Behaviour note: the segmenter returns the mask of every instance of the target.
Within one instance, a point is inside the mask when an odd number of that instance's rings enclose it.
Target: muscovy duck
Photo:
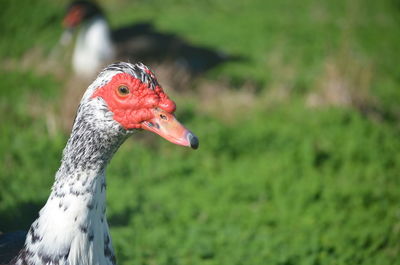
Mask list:
[[[111,30],[104,13],[98,5],[93,2],[82,0],[72,2],[68,7],[63,22],[63,24],[66,29],[63,39],[64,44],[68,43],[73,30],[80,27],[77,37],[73,53],[72,67],[77,74],[81,76],[91,77],[102,67],[111,61],[117,59],[125,61],[141,61],[151,65],[154,69],[159,64],[163,62],[168,62],[168,68],[172,66],[185,71],[190,75],[194,75],[205,71],[225,61],[241,59],[238,57],[230,56],[222,52],[203,47],[194,46],[173,34],[157,32],[150,23],[142,23]]]
[[[11,261],[10,264],[23,265],[107,265],[116,264],[106,217],[106,205],[105,198],[106,184],[105,173],[107,165],[121,144],[136,130],[144,129],[155,133],[175,144],[197,148],[199,144],[198,138],[176,120],[174,113],[176,106],[163,90],[152,71],[143,64],[133,64],[120,62],[112,64],[105,68],[88,88],[84,94],[78,108],[71,135],[63,152],[61,165],[56,174],[51,193],[46,203],[39,213],[39,217],[32,224],[27,234],[25,242],[22,248]],[[0,250],[13,251],[12,247],[6,248],[7,239],[14,246],[18,246],[15,240],[6,236],[0,236]],[[0,253],[0,257],[8,258],[11,253]],[[18,237],[24,237],[25,233],[18,233]]]

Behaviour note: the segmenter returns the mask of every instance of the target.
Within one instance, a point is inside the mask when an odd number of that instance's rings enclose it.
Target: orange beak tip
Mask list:
[[[159,135],[165,139],[175,144],[191,147],[193,149],[197,149],[199,146],[199,141],[197,137],[190,131],[177,121],[174,115],[162,110],[154,110],[155,114],[153,118],[149,120],[142,122],[141,127],[143,129],[150,131]]]

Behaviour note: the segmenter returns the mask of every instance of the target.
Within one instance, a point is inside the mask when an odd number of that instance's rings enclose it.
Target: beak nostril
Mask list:
[[[151,116],[143,122],[142,128],[157,134],[169,141],[176,144],[193,148],[193,149],[197,149],[199,145],[199,141],[197,137],[190,131],[181,124],[175,117],[173,113],[169,113],[160,109],[154,108]]]

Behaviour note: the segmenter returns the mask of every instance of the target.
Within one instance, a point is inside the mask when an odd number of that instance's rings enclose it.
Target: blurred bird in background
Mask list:
[[[62,45],[67,45],[71,42],[74,30],[78,30],[72,57],[72,68],[77,75],[88,78],[93,76],[105,65],[115,60],[136,61],[141,61],[149,65],[153,68],[158,68],[160,64],[167,63],[169,69],[174,69],[175,72],[183,72],[192,77],[204,72],[217,65],[230,60],[240,59],[209,48],[192,45],[175,35],[156,31],[150,23],[139,23],[126,26],[111,30],[105,14],[98,4],[93,2],[84,0],[82,1],[75,1],[68,5],[63,22],[65,31],[61,39]]]

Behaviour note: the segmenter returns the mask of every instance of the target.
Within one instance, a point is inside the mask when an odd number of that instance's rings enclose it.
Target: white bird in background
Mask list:
[[[155,68],[161,63],[166,62],[169,69],[174,68],[176,72],[185,71],[190,75],[195,75],[203,72],[219,64],[227,61],[241,59],[237,56],[229,56],[223,52],[204,47],[194,46],[173,34],[157,32],[150,23],[139,23],[111,30],[105,15],[99,6],[93,2],[82,0],[72,2],[68,7],[63,22],[66,31],[61,39],[64,45],[70,42],[73,30],[79,28],[72,57],[72,65],[74,72],[80,76],[90,77],[96,74],[98,70],[114,60],[130,61],[141,61]]]

